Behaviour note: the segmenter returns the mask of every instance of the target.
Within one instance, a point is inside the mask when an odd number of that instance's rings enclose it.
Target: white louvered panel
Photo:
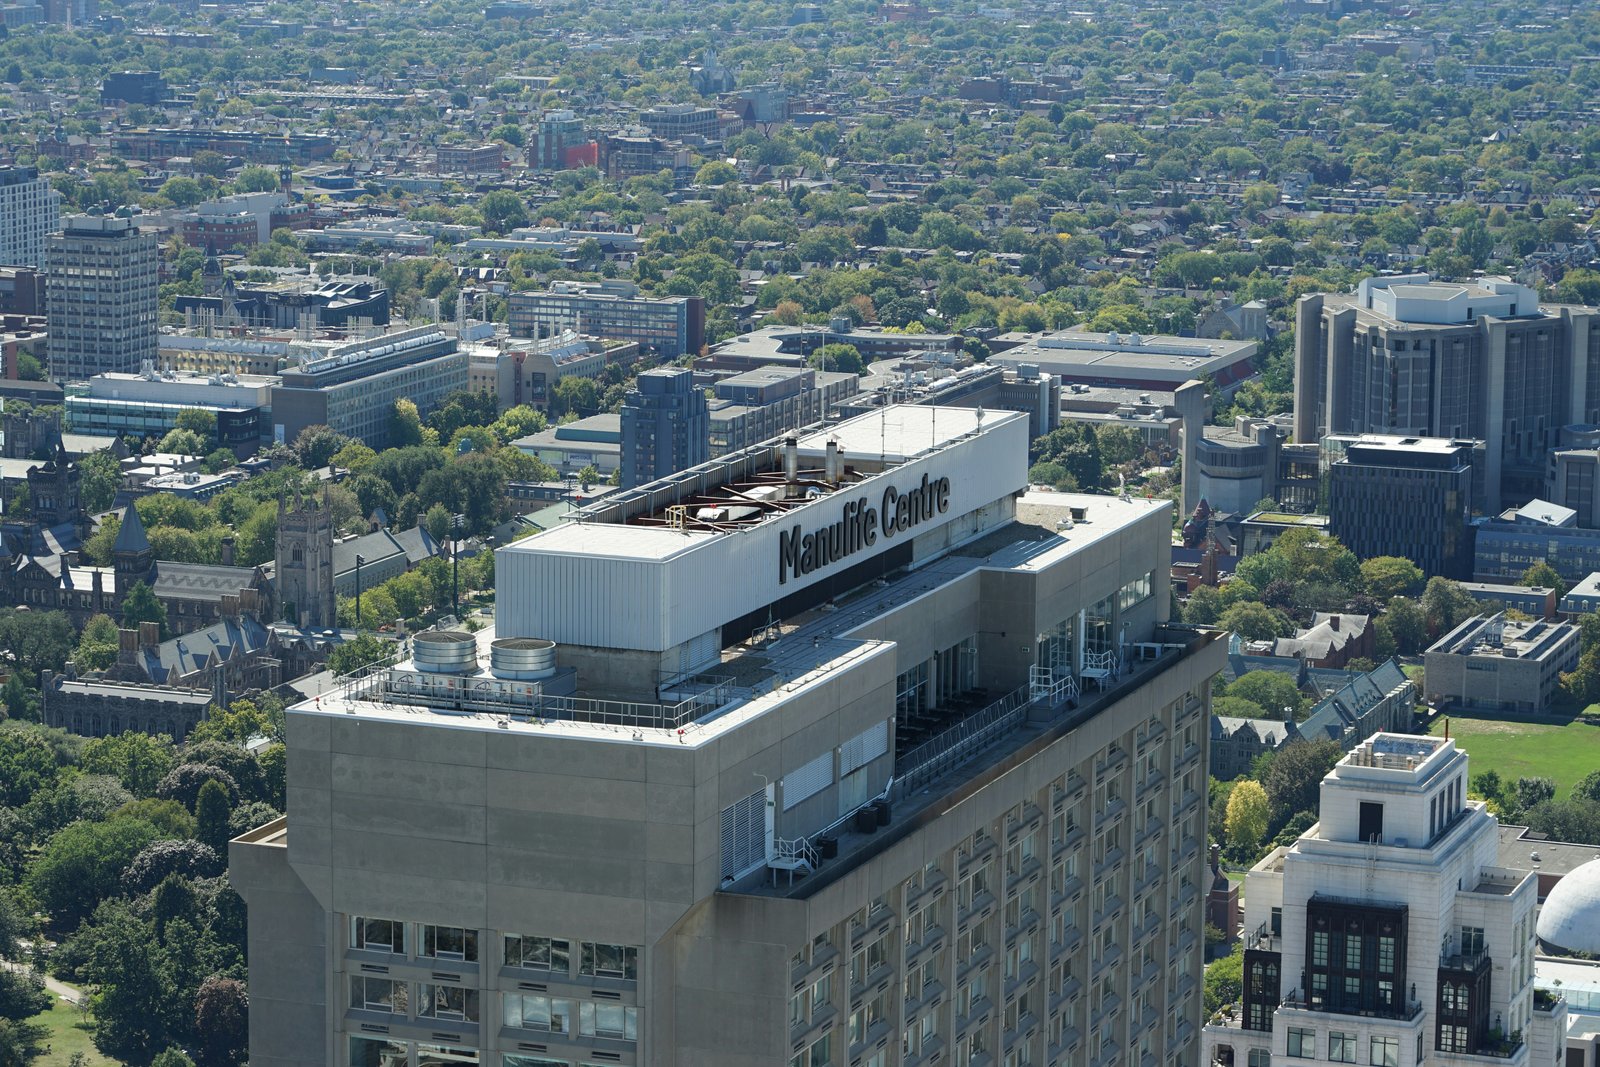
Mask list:
[[[737,878],[764,862],[766,857],[765,832],[765,799],[763,791],[757,791],[722,811],[721,819],[722,874],[726,877]]]
[[[826,752],[783,777],[784,810],[789,810],[827,788],[833,781],[833,756],[831,752]]]
[[[888,721],[880,721],[858,735],[845,742],[840,751],[840,775],[845,775],[888,753]]]

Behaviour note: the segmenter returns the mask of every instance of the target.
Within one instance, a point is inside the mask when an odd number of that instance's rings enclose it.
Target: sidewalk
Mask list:
[[[46,975],[43,978],[46,989],[59,999],[75,1006],[82,1001],[84,994],[78,989]],[[30,966],[0,959],[0,965],[9,970],[24,973],[36,973]]]

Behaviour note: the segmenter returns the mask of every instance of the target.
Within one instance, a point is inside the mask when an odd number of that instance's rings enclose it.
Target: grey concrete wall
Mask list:
[[[295,1067],[332,1061],[327,986],[329,917],[288,863],[287,850],[280,845],[238,842],[229,845],[230,878],[247,904],[251,1007],[249,1024],[251,1063],[261,1067]]]

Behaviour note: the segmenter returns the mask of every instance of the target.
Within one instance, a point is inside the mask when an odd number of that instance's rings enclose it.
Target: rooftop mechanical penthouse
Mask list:
[[[288,815],[233,842],[232,874],[250,906],[253,1064],[657,1065],[1192,1064],[1198,1060],[1208,684],[1226,654],[1215,634],[1168,625],[1169,503],[1028,491],[1026,415],[919,406],[889,408],[797,439],[776,441],[608,498],[564,525],[498,551],[498,627],[478,633],[418,634],[407,662],[354,677],[288,713]]]

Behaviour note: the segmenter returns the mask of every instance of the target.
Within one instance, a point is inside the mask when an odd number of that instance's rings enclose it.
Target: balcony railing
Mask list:
[[[911,793],[947,770],[963,762],[1002,737],[1025,718],[1031,699],[1028,687],[1024,685],[931,738],[897,759],[897,776],[903,795]]]

